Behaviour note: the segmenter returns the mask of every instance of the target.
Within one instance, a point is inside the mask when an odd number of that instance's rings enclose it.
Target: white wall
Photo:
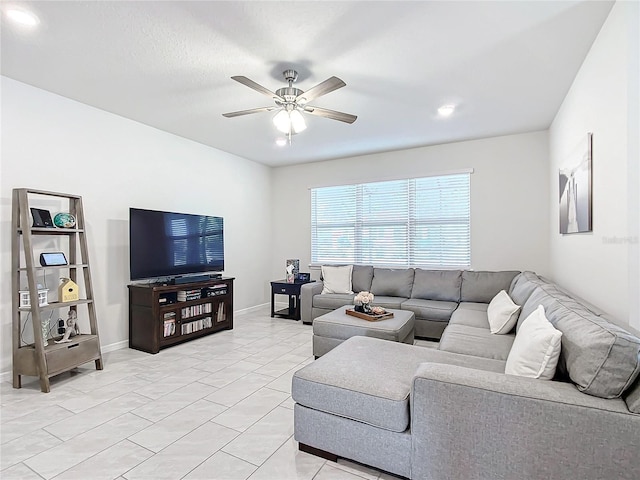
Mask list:
[[[640,329],[637,304],[640,291],[638,280],[638,187],[638,90],[640,82],[638,72],[638,2],[618,2],[614,6],[587,56],[550,128],[550,146],[551,168],[549,181],[552,187],[550,194],[550,255],[551,277],[566,288],[608,312],[622,325]],[[558,232],[558,170],[571,150],[589,132],[593,132],[593,232],[561,236]]]
[[[473,168],[474,172],[471,176],[471,244],[472,268],[480,270],[527,269],[548,274],[548,246],[549,224],[547,216],[549,200],[548,171],[548,132],[530,133],[397,151],[294,166],[276,168],[273,173],[273,184],[274,232],[272,274],[273,278],[283,278],[286,258],[300,258],[301,270],[305,271],[310,262],[310,187],[424,176],[464,169]]]
[[[226,275],[235,277],[235,310],[268,302],[267,280],[270,276],[271,170],[267,167],[9,79],[2,76],[1,209],[0,242],[1,276],[0,290],[1,318],[0,372],[11,369],[10,213],[12,188],[27,187],[82,195],[88,232],[89,250],[102,346],[116,346],[128,340],[128,207],[136,207],[223,216],[225,221],[225,245]],[[53,314],[66,317],[66,311]]]

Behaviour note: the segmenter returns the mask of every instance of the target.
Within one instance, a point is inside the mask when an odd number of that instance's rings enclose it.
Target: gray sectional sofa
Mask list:
[[[640,479],[640,339],[611,323],[603,313],[532,272],[523,272],[515,277],[506,291],[522,309],[515,332],[504,335],[490,334],[485,302],[462,301],[453,312],[437,349],[404,344],[366,337],[353,337],[295,373],[292,382],[296,437],[301,449],[331,458],[344,457],[408,478],[441,480],[454,479]],[[541,304],[550,323],[562,333],[562,349],[555,379],[549,381],[504,374],[506,360],[522,320]]]
[[[391,269],[368,266],[354,265],[352,276],[352,292],[369,291],[375,295],[374,304],[385,308],[411,310],[415,315],[415,336],[426,338],[440,338],[453,313],[461,302],[473,302],[488,303],[501,290],[508,290],[513,279],[520,271],[482,272],[451,270]],[[312,323],[315,318],[345,305],[353,304],[354,294],[334,293],[322,294],[323,285],[322,281],[302,285],[300,300],[301,318],[304,323]]]

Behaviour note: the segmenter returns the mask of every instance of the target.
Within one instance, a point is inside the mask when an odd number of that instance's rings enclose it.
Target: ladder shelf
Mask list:
[[[49,378],[94,360],[97,370],[102,370],[103,366],[90,270],[82,196],[23,188],[13,189],[12,204],[12,316],[13,370],[13,388],[21,388],[21,375],[38,376],[42,392],[50,392]],[[68,269],[68,278],[84,287],[85,297],[65,302],[59,301],[40,304],[38,290],[37,275],[45,276],[48,272]],[[63,343],[57,343],[62,337],[49,338],[49,320],[42,314],[49,312],[64,308],[78,315],[78,307],[82,307],[82,315],[86,311],[90,332],[72,336]],[[31,205],[48,205],[52,202],[62,205],[76,220],[75,228],[63,228],[31,226]],[[65,249],[69,260],[67,265],[45,266],[36,265],[34,258],[36,247],[34,237],[57,236],[62,243],[68,242]],[[33,342],[25,343],[22,336],[28,322],[32,324]],[[21,303],[20,292],[25,290],[25,276],[29,302]],[[48,328],[43,334],[42,320]]]

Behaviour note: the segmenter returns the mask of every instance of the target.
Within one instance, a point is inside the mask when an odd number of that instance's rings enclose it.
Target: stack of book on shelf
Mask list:
[[[206,291],[206,296],[209,297],[217,296],[222,295],[226,295],[227,293],[227,285],[223,283],[222,284],[218,284],[210,286],[205,289]]]
[[[164,314],[164,329],[163,336],[168,337],[176,333],[176,316],[175,312],[168,312]]]
[[[195,305],[188,307],[182,308],[181,313],[182,319],[190,318],[194,316],[201,315],[207,313],[212,313],[212,303],[206,303],[205,304]]]
[[[178,293],[177,297],[178,301],[186,301],[197,300],[201,298],[202,293],[201,289],[192,289],[190,290],[186,290],[178,291]]]
[[[212,317],[208,316],[201,319],[191,322],[182,324],[181,333],[183,334],[187,334],[191,333],[196,332],[205,328],[210,328],[212,325]]]
[[[216,317],[216,323],[224,322],[226,319],[226,315],[224,307],[224,303],[220,303],[218,306],[218,309]]]

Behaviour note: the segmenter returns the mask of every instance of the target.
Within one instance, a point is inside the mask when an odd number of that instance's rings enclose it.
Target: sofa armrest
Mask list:
[[[323,289],[323,282],[321,281],[314,282],[303,284],[300,291],[300,312],[302,323],[312,323],[313,319],[312,317],[313,297],[314,296],[321,293]]]
[[[411,393],[412,478],[431,479],[459,478],[470,479],[505,478],[634,479],[640,469],[640,416],[630,413],[621,399],[603,399],[580,393],[573,384],[544,381],[449,365],[425,363],[419,366],[413,379]]]

